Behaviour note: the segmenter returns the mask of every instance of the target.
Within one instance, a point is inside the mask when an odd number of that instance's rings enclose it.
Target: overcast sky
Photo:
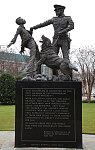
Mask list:
[[[22,17],[27,20],[25,25],[26,29],[30,29],[30,27],[43,22],[55,16],[55,14],[53,6],[54,4],[58,4],[66,6],[65,13],[65,15],[70,16],[71,16],[73,20],[75,25],[74,29],[70,32],[70,36],[72,40],[71,48],[78,48],[84,46],[88,46],[92,45],[95,46],[95,0],[0,0],[0,20],[1,18],[0,25],[0,45],[5,45],[9,44],[9,43],[14,36],[15,33],[18,26],[15,22],[15,19],[18,17]],[[52,40],[53,34],[54,33],[52,24],[48,26],[37,30],[34,30],[33,35],[33,36],[37,43],[38,43],[40,39],[43,34],[48,37]],[[18,47],[18,46],[20,42],[20,38],[19,37],[15,45],[13,45]]]

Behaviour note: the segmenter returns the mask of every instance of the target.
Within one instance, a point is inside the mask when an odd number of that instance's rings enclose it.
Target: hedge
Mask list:
[[[8,73],[3,73],[0,77],[0,104],[5,104],[10,105],[15,104],[15,84],[17,80],[21,79],[21,77],[15,77]]]

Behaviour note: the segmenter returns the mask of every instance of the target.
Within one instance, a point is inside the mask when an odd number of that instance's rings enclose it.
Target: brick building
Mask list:
[[[29,56],[23,56],[19,54],[4,52],[5,51],[1,51],[0,54],[0,74],[5,72],[10,73],[15,76],[17,76],[21,74],[24,68],[28,62],[29,60]]]

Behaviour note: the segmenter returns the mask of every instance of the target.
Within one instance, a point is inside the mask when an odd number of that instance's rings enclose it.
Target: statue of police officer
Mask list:
[[[71,17],[69,16],[65,16],[64,12],[65,8],[65,6],[59,5],[54,5],[55,10],[54,8],[54,10],[56,14],[56,17],[53,17],[53,18],[49,20],[39,24],[30,28],[31,32],[34,29],[36,29],[47,26],[51,24],[53,24],[54,30],[53,43],[52,43],[55,47],[55,51],[57,55],[59,53],[59,49],[61,48],[63,56],[63,58],[69,59],[69,55],[70,43],[71,40],[69,36],[68,37],[68,32],[72,30],[73,28],[74,30],[74,23]]]

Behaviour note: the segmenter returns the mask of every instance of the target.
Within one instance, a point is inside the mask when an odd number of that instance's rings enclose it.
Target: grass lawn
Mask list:
[[[85,133],[95,134],[95,103],[83,103],[82,106],[82,132]],[[11,131],[15,130],[15,106],[13,105],[5,106],[7,105],[2,106],[4,105],[0,105],[0,130],[5,131],[11,130]]]
[[[10,131],[15,130],[15,106],[13,105],[0,105],[0,130],[5,131],[12,130]]]
[[[82,132],[85,133],[95,134],[95,103],[83,103],[82,106]]]

